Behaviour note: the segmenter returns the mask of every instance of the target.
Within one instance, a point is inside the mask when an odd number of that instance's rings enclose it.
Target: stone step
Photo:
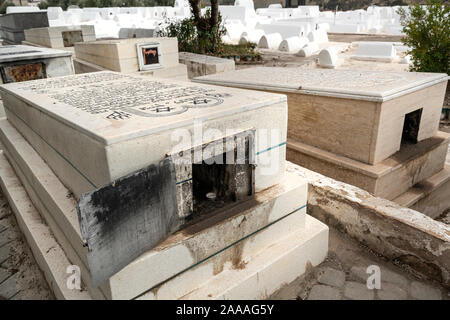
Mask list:
[[[283,286],[293,281],[305,272],[307,268],[318,265],[325,259],[328,249],[328,227],[311,216],[306,215],[305,228],[287,235],[278,239],[270,246],[256,254],[249,257],[243,261],[245,267],[234,266],[230,264],[224,267],[223,271],[213,276],[201,286],[183,295],[179,288],[200,278],[206,278],[204,274],[208,272],[207,265],[213,266],[217,261],[223,259],[219,256],[213,257],[211,261],[205,262],[206,266],[202,265],[196,267],[138,298],[141,299],[219,299],[232,300],[241,299],[245,300],[254,299],[265,299]]]
[[[67,288],[67,279],[69,275],[66,272],[66,268],[72,264],[67,258],[63,250],[54,237],[52,231],[42,219],[39,213],[33,205],[26,192],[2,152],[0,150],[0,184],[3,192],[6,197],[17,220],[19,226],[32,250],[33,254],[47,281],[58,299],[70,299],[85,300],[92,299],[86,290],[72,290]]]
[[[431,177],[417,184],[401,195],[392,201],[402,206],[410,208],[423,213],[433,219],[439,216],[450,207],[450,165],[446,164],[443,170],[442,170]]]
[[[362,188],[376,196],[391,200],[395,199],[417,183],[426,179],[441,171],[444,167],[450,135],[439,130],[435,136],[413,145],[406,146],[401,150],[390,157],[374,165],[367,164],[314,147],[292,139],[287,140],[287,159],[301,166],[317,172],[334,179]]]

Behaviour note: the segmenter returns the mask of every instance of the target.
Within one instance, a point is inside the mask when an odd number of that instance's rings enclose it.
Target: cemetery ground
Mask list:
[[[328,256],[325,261],[315,268],[310,268],[305,274],[270,297],[272,299],[295,299],[299,300],[316,299],[346,300],[351,299],[450,299],[450,293],[438,283],[420,277],[392,263],[346,235],[330,227],[329,248]],[[18,227],[16,220],[3,194],[0,191],[0,299],[55,299],[36,263],[26,242]],[[381,290],[369,290],[366,286],[366,280],[369,275],[366,272],[367,267],[373,265],[379,266],[381,270]]]
[[[329,46],[333,46],[340,51],[339,56],[340,64],[337,69],[373,70],[379,70],[401,72],[408,71],[408,65],[395,62],[362,61],[350,59],[350,56],[354,55],[356,51],[356,47],[351,46],[352,43],[363,41],[388,42],[392,42],[401,43],[401,36],[384,35],[356,34],[329,34],[328,38],[329,42],[318,46],[322,49]],[[259,64],[236,64],[236,69],[250,68],[255,66],[278,67],[300,67],[309,69],[312,68],[320,68],[315,64],[318,57],[318,53],[307,57],[300,57],[292,53],[283,52],[278,50],[258,49],[261,55],[261,60]]]
[[[270,297],[272,299],[295,299],[299,300],[316,299],[345,300],[350,299],[450,299],[449,291],[438,284],[419,277],[402,268],[391,263],[354,240],[330,227],[329,252],[325,261],[315,268],[311,268],[308,272]],[[4,196],[0,192],[0,299],[55,299],[37,265],[25,240],[18,227],[13,214]],[[369,290],[366,286],[366,280],[368,276],[366,270],[369,265],[376,265],[381,268],[381,290]]]

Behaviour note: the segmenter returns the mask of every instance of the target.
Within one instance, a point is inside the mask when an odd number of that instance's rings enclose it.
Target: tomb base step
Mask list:
[[[370,165],[311,146],[291,139],[287,140],[287,159],[301,166],[337,180],[359,187],[378,197],[392,200],[399,196],[416,184],[440,172],[444,167],[450,136],[450,134],[438,131],[435,136],[413,145],[408,145],[390,157],[374,165]]]
[[[159,69],[144,71],[140,71],[135,74],[141,75],[145,75],[171,79],[176,80],[188,80],[188,75],[187,66],[183,64],[179,64],[172,67],[167,67]],[[78,74],[103,71],[109,70],[103,67],[84,60],[79,58],[74,58],[74,63],[75,73]]]
[[[184,81],[188,81],[188,73],[187,66],[184,64],[179,63],[175,66],[171,67],[166,67],[159,69],[144,71],[140,71],[135,73],[138,75],[153,76],[159,78],[165,78],[175,80]]]
[[[223,271],[216,275],[212,275],[203,285],[184,295],[180,295],[180,288],[210,273],[214,268],[214,264],[220,261],[221,257],[217,256],[206,262],[167,282],[139,297],[138,299],[181,299],[186,300],[195,299],[244,300],[265,299],[285,285],[290,283],[303,274],[309,267],[318,265],[325,259],[328,249],[328,226],[310,216],[306,215],[304,228],[277,240],[271,245],[257,254],[247,258],[243,266],[233,266],[230,262],[225,266]]]
[[[65,269],[72,264],[67,257],[61,246],[55,238],[52,231],[49,227],[42,219],[39,212],[36,210],[17,176],[5,157],[2,151],[0,151],[0,184],[3,192],[8,201],[20,228],[24,235],[30,247],[34,257],[57,299],[64,299],[90,300],[92,296],[81,286],[82,290],[77,290],[69,289],[67,285],[67,279],[69,275]]]
[[[420,212],[434,219],[441,215],[445,211],[450,208],[450,165],[445,165],[445,168],[431,177],[417,184],[401,195],[392,201],[402,206],[410,208]]]
[[[35,43],[30,41],[22,41],[21,45],[26,45],[31,46],[43,48],[50,48],[67,51],[72,53],[72,57],[74,58],[75,56],[75,52],[74,47],[51,47],[40,44]]]
[[[278,185],[256,194],[253,202],[245,202],[233,208],[219,213],[198,223],[189,226],[171,236],[155,248],[144,254],[111,278],[99,290],[90,286],[90,279],[86,259],[86,250],[81,239],[74,198],[38,154],[6,119],[0,122],[0,139],[5,146],[5,152],[36,207],[52,229],[52,231],[71,262],[80,266],[82,278],[94,299],[105,297],[111,299],[131,299],[211,256],[216,255],[225,248],[257,232],[265,235],[257,241],[253,238],[246,241],[247,250],[242,257],[255,254],[279,240],[279,234],[287,235],[293,232],[304,232],[306,208],[307,182],[288,172],[282,182]],[[194,282],[192,290],[198,287]],[[288,215],[295,211],[296,215]],[[156,270],[150,274],[148,270]]]

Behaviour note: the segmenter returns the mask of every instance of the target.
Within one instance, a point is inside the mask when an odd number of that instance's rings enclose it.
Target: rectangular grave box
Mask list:
[[[179,203],[190,203],[192,195],[180,191],[195,182],[196,172],[201,172],[192,165],[184,166],[184,159],[192,157],[198,163],[211,157],[206,156],[210,149],[203,151],[206,145],[223,141],[227,142],[222,152],[213,155],[234,152],[236,161],[243,157],[243,153],[237,153],[237,145],[243,142],[237,138],[243,135],[254,142],[242,149],[248,158],[255,157],[254,184],[253,191],[259,191],[279,182],[284,172],[287,115],[285,96],[256,92],[251,96],[241,90],[193,84],[121,74],[112,72],[101,72],[22,83],[14,83],[1,86],[1,91],[8,120],[26,137],[69,189],[78,197],[82,193],[104,185],[118,178],[151,164],[155,164],[171,156],[181,160],[177,170],[177,187],[183,200]],[[224,174],[226,168],[215,168]],[[242,168],[242,172],[249,172],[247,168]],[[184,215],[184,209],[180,209],[180,215]]]
[[[74,74],[74,70],[72,58],[72,53],[64,51],[20,45],[6,45],[0,47],[0,82],[4,83],[19,82]],[[0,118],[4,116],[4,110],[0,105]]]
[[[441,110],[448,76],[446,74],[373,71],[339,70],[258,67],[196,78],[193,82],[284,93],[288,95],[289,115],[288,138],[368,164],[375,164],[387,158],[400,150],[403,144],[408,141],[417,142],[434,136],[438,129]]]
[[[287,118],[286,99],[281,95],[258,92],[248,95],[248,91],[105,72],[6,85],[1,88],[8,114],[8,120],[0,121],[0,139],[5,146],[5,153],[33,203],[42,215],[71,262],[80,266],[82,279],[92,297],[112,299],[174,299],[195,292],[203,298],[208,297],[200,291],[212,289],[210,281],[221,283],[219,293],[238,286],[249,289],[226,296],[255,298],[272,293],[285,283],[289,283],[302,274],[308,265],[317,265],[325,258],[328,242],[327,227],[306,215],[307,182],[285,171],[285,146]],[[174,162],[177,210],[180,217],[196,209],[199,220],[195,220],[126,266],[99,287],[92,283],[87,266],[87,249],[82,240],[75,208],[76,187],[81,192],[94,189],[91,182],[103,185],[101,181],[115,179],[148,165],[164,163],[169,159]],[[234,197],[232,206],[218,208],[209,206],[204,194],[212,189],[226,203],[229,190]],[[204,165],[212,157],[207,151],[216,150],[219,158],[233,153],[232,161],[225,164]],[[261,280],[257,287],[250,285],[256,274]],[[2,172],[0,180],[5,184],[6,175]],[[192,141],[184,141],[185,137],[192,137]]]
[[[277,185],[256,193],[254,198],[192,224],[170,236],[155,248],[143,254],[112,277],[100,287],[93,288],[86,262],[87,249],[81,240],[74,199],[47,165],[17,131],[5,119],[0,124],[0,139],[5,146],[5,153],[10,163],[2,158],[0,168],[0,180],[3,190],[9,199],[17,199],[16,191],[24,187],[32,202],[32,206],[24,197],[22,202],[27,214],[34,205],[46,222],[70,261],[80,267],[83,287],[87,289],[93,299],[177,299],[194,292],[220,289],[231,298],[256,298],[254,294],[269,295],[285,283],[289,283],[302,274],[308,266],[319,264],[325,258],[328,245],[327,226],[306,215],[307,181],[287,170],[283,180]],[[236,286],[247,287],[244,291],[235,292],[230,295],[228,289]],[[66,270],[45,270],[46,277],[53,279],[55,275],[50,273]],[[259,277],[259,286],[252,285],[255,276]],[[65,280],[55,285],[65,287]],[[207,294],[201,293],[202,298],[212,298]],[[219,288],[211,283],[222,283]],[[9,163],[14,169],[12,173]]]
[[[75,43],[79,42],[96,41],[95,30],[94,25],[80,25],[78,26],[62,26],[54,27],[36,28],[25,30],[25,39],[27,43],[52,48],[59,48],[61,49],[73,47]]]
[[[31,12],[13,13],[5,14],[0,16],[0,26],[1,36],[7,43],[14,44],[20,44],[25,38],[24,30],[28,29],[45,27],[49,27],[47,12],[44,11],[40,12]]]
[[[235,70],[235,64],[234,60],[215,57],[187,52],[179,52],[179,59],[180,63],[185,64],[188,69],[188,76],[190,79],[195,77],[212,74],[226,72]]]
[[[256,89],[263,91],[286,93],[288,98],[288,126],[287,159],[305,167],[333,178],[362,188],[377,196],[391,200],[402,199],[404,194],[417,192],[412,189],[414,186],[432,181],[436,188],[428,191],[426,197],[431,198],[440,185],[445,185],[449,175],[443,173],[449,138],[447,134],[438,132],[439,121],[447,80],[447,74],[425,73],[405,73],[378,71],[335,70],[288,68],[253,68],[249,69],[195,78],[193,82]],[[450,190],[448,182],[444,189]]]
[[[134,73],[139,72],[146,75],[150,75],[165,78],[172,78],[187,79],[187,69],[185,65],[179,63],[178,48],[178,43],[176,38],[157,37],[158,38],[142,38],[102,40],[75,44],[75,55],[76,53],[75,66],[78,73],[108,70],[124,73]],[[148,50],[147,58],[153,57],[154,60],[145,62],[143,48]],[[152,56],[153,52],[157,52],[157,56]]]

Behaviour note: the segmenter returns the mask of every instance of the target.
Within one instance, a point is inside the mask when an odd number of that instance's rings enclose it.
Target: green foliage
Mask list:
[[[221,52],[223,45],[221,38],[226,32],[226,31],[222,24],[220,14],[218,25],[211,27],[208,23],[210,20],[210,10],[208,10],[201,21],[202,25],[195,21],[194,17],[189,18],[179,21],[166,21],[167,26],[158,32],[158,36],[173,37],[177,37],[179,50],[180,51],[190,52],[202,54],[215,54]]]
[[[179,21],[167,21],[168,23],[167,27],[158,31],[158,36],[167,37],[177,37],[178,41],[178,45],[179,51],[192,52],[197,52],[197,45],[198,39],[197,32],[195,27],[194,18],[189,18]]]
[[[406,36],[402,39],[403,43],[411,48],[408,53],[412,58],[412,65],[409,71],[432,72],[441,72],[450,74],[450,8],[447,2],[446,4],[439,0],[426,0],[427,7],[425,8],[417,4],[409,7],[409,10],[399,9],[398,13],[401,17],[401,25]]]
[[[68,6],[72,5],[76,5],[81,8],[88,7],[97,7],[101,8],[106,7],[139,7],[143,6],[147,7],[158,6],[173,6],[175,0],[42,0],[38,5],[40,9],[45,9],[49,7],[60,7],[64,10],[67,10]]]
[[[9,6],[15,6],[15,4],[11,2],[7,1],[1,1],[0,8],[0,14],[5,14],[6,12],[6,8]]]
[[[261,56],[259,52],[255,50],[258,44],[255,43],[248,43],[244,44],[239,44],[235,45],[229,44],[224,44],[222,50],[218,55],[225,58],[232,59],[234,58],[236,62],[250,61],[251,62],[260,61],[262,60]]]

